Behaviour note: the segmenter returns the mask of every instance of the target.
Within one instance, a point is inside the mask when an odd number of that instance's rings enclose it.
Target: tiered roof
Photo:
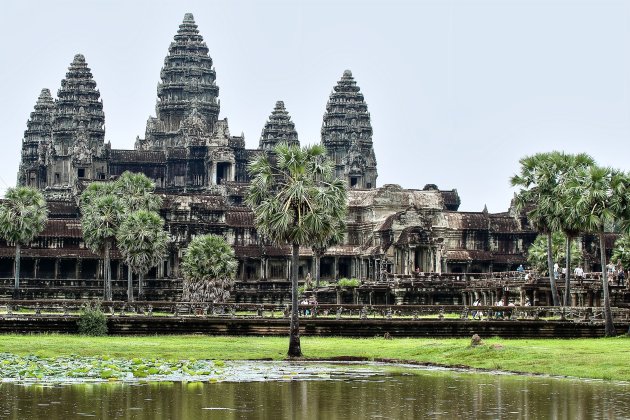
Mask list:
[[[55,105],[49,89],[42,89],[33,111],[30,115],[24,135],[22,149],[22,154],[23,158],[37,158],[37,150],[40,143],[47,143],[51,140],[52,118]]]
[[[274,109],[271,114],[262,131],[259,144],[259,148],[263,150],[272,150],[278,143],[285,142],[289,145],[295,145],[299,146],[298,134],[296,132],[294,123],[292,122],[289,114],[286,110],[283,101],[277,101]]]
[[[327,104],[321,131],[322,139],[322,143],[328,147],[337,143],[349,143],[354,139],[359,139],[361,143],[372,146],[372,130],[369,113],[363,95],[360,91],[359,87],[354,79],[350,70],[345,70],[342,77],[333,89]]]
[[[90,144],[93,150],[104,143],[104,136],[105,132],[104,125],[105,121],[102,102],[90,69],[87,64],[83,55],[77,54],[70,66],[65,78],[61,83],[61,87],[58,91],[53,124],[53,138],[55,142],[65,141],[68,145],[72,144],[74,135],[78,127],[84,128]]]
[[[220,106],[218,101],[219,89],[215,83],[216,75],[208,48],[201,35],[191,13],[186,13],[183,21],[174,37],[174,42],[171,43],[160,74],[161,82],[158,86],[158,102],[156,108],[157,118],[162,121],[166,132],[177,131],[181,122],[196,108],[211,129],[218,118]]]

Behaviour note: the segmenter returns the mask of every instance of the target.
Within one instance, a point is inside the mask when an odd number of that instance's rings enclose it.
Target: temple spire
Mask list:
[[[369,113],[363,96],[350,70],[345,70],[341,78],[333,89],[326,107],[321,132],[322,143],[335,163],[335,172],[337,177],[346,180],[351,188],[376,188],[377,171],[376,162],[372,141],[372,130]]]
[[[295,145],[299,146],[298,134],[296,132],[294,123],[292,122],[289,114],[286,110],[283,101],[277,101],[274,109],[271,114],[262,131],[259,144],[259,148],[265,150],[271,150],[279,143],[284,142],[290,145]]]
[[[161,80],[157,89],[158,99],[156,110],[156,118],[151,118],[147,124],[147,141],[149,145],[144,147],[153,148],[172,147],[177,144],[175,133],[179,132],[181,124],[192,112],[195,107],[200,116],[211,132],[218,119],[220,107],[218,99],[219,89],[215,82],[216,75],[208,48],[201,35],[191,13],[186,13],[173,41],[170,45],[160,74]],[[161,144],[153,144],[153,136],[162,138]]]
[[[44,158],[46,150],[49,146],[52,135],[52,124],[54,108],[55,105],[49,89],[42,89],[28,121],[22,142],[22,151],[17,184],[22,186],[26,185],[38,188],[43,188],[46,181],[46,173],[44,165]]]

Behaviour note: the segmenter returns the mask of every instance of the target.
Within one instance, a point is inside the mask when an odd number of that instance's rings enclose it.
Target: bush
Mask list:
[[[107,335],[107,318],[99,304],[92,305],[88,304],[82,309],[78,321],[77,319],[78,330],[81,335],[94,336],[103,336]]]
[[[338,281],[338,286],[343,287],[357,287],[360,285],[360,281],[355,278],[351,279],[343,278]]]

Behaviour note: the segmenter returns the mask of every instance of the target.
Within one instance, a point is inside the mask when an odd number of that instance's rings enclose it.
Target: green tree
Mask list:
[[[138,298],[143,299],[143,278],[151,268],[159,264],[165,257],[167,253],[168,234],[164,229],[164,221],[157,212],[145,210],[137,210],[125,217],[122,222],[116,236],[117,245],[130,270],[128,277],[128,302],[133,301],[132,272],[138,274]]]
[[[575,177],[577,170],[595,165],[595,161],[588,154],[578,154],[576,155],[564,154],[560,158],[559,171],[560,173],[558,187],[559,205],[557,208],[557,220],[559,228],[565,235],[565,265],[566,272],[565,281],[564,306],[570,306],[571,302],[570,295],[571,263],[572,255],[576,255],[577,249],[572,244],[577,237],[586,228],[581,223],[580,219],[572,209],[576,206],[576,199],[574,195],[570,193],[568,186],[569,181]],[[581,258],[580,254],[577,258]]]
[[[547,235],[539,235],[527,251],[527,259],[529,266],[543,275],[548,275],[547,257],[548,253],[547,240]],[[552,236],[552,259],[560,264],[566,264],[567,260],[566,247],[566,237],[560,232],[554,232]],[[571,268],[577,264],[581,263],[581,255],[575,241],[571,241],[571,254],[576,256],[571,263],[571,267],[567,268],[567,272],[570,272]]]
[[[510,181],[512,186],[521,187],[515,202],[517,209],[526,211],[529,221],[537,231],[547,236],[547,244],[548,250],[547,263],[554,307],[560,305],[560,300],[553,272],[552,245],[552,233],[565,229],[572,230],[575,226],[566,224],[570,210],[568,206],[569,200],[564,196],[567,182],[572,178],[576,168],[587,167],[593,164],[592,160],[587,154],[571,155],[555,151],[547,153],[540,153],[520,159],[520,173],[512,177]]]
[[[45,199],[39,190],[29,187],[16,187],[7,189],[4,200],[0,205],[0,235],[8,242],[13,242],[15,245],[15,273],[14,280],[15,296],[19,296],[20,278],[21,245],[25,244],[33,240],[38,234],[42,232],[46,225],[48,217],[48,212]]]
[[[194,238],[190,243],[185,253],[182,264],[182,271],[184,280],[182,300],[192,302],[208,302],[221,303],[226,301],[230,294],[229,290],[233,285],[238,265],[233,248],[227,243],[223,237],[215,235],[202,235]]]
[[[155,194],[155,183],[142,173],[137,173],[126,171],[115,181],[115,194],[120,200],[125,209],[124,215],[121,221],[122,224],[132,214],[137,211],[142,210],[153,212],[159,211],[162,203],[162,198]],[[123,253],[128,266],[128,300],[133,301],[133,272],[139,275],[138,288],[138,296],[140,300],[143,296],[142,277],[146,274],[151,267],[159,263],[163,257],[160,257],[155,263],[144,270],[143,263],[134,267]],[[153,245],[157,248],[151,251],[148,247],[148,243],[135,246],[127,241],[126,245],[132,247],[135,251],[139,251],[138,246],[143,247],[145,255],[152,256],[163,255],[166,244],[161,242],[155,242]],[[147,229],[149,226],[142,226],[142,221],[136,218],[132,223],[141,223],[135,227],[140,230]],[[149,222],[146,217],[143,222]],[[141,274],[136,270],[141,270]],[[127,256],[131,255],[127,252]],[[138,261],[136,256],[135,260]]]
[[[325,148],[320,145],[302,147],[280,144],[274,148],[273,155],[260,155],[251,162],[248,168],[252,181],[247,191],[246,202],[254,211],[257,230],[277,244],[289,243],[292,247],[291,272],[292,294],[292,303],[289,346],[288,353],[289,357],[298,357],[302,355],[299,336],[298,283],[299,247],[323,244],[336,234],[340,223],[346,216],[346,186],[344,182],[333,177],[333,164],[326,156]]]
[[[160,208],[161,198],[154,194],[155,184],[142,173],[133,173],[126,171],[114,182],[97,182],[90,184],[82,194],[80,200],[83,234],[86,245],[95,252],[102,255],[104,266],[105,300],[112,300],[111,277],[111,262],[110,253],[115,243],[117,234],[122,222],[134,212],[139,210],[156,211]],[[128,284],[128,290],[132,285],[132,269],[129,265]],[[134,294],[128,292],[130,297]],[[159,249],[154,252],[159,253]]]
[[[630,233],[626,232],[616,240],[613,250],[611,259],[616,262],[620,260],[625,270],[630,269]]]
[[[115,240],[117,231],[125,210],[124,206],[115,192],[116,183],[91,183],[81,195],[80,204],[82,216],[81,222],[85,244],[94,252],[102,255],[104,276],[104,300],[111,301],[112,297],[110,252]]]
[[[611,168],[594,166],[580,169],[568,184],[569,191],[574,197],[575,206],[573,210],[580,223],[586,230],[597,234],[600,241],[600,261],[602,269],[602,284],[604,299],[605,336],[615,336],[615,330],[612,316],[609,290],[606,269],[605,228],[616,220],[620,221],[626,229],[630,220],[630,178],[623,172]]]

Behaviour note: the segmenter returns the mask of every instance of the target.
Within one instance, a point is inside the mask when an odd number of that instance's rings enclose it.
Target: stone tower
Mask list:
[[[23,146],[23,155],[18,183],[35,186],[43,190],[48,199],[72,199],[81,189],[80,183],[101,179],[106,179],[108,171],[107,161],[109,148],[104,142],[104,118],[103,105],[90,69],[87,64],[83,55],[77,54],[72,62],[57,94],[58,98],[53,103],[48,90],[43,90],[31,118],[27,124]],[[35,144],[37,144],[37,153],[35,156]]]
[[[182,139],[182,124],[195,111],[195,120],[201,122],[200,128],[207,132],[212,132],[218,119],[220,108],[220,104],[218,100],[219,89],[215,82],[216,75],[208,48],[201,35],[191,13],[186,13],[174,39],[170,45],[160,75],[161,81],[158,85],[157,94],[156,116],[148,119],[146,131],[146,138],[137,140],[136,149],[155,150],[184,146]]]
[[[295,145],[299,146],[300,145],[294,123],[292,122],[289,114],[286,110],[283,101],[277,101],[274,109],[271,114],[262,131],[259,146],[260,149],[268,151],[273,149],[278,143],[285,142],[291,146]]]
[[[331,93],[323,119],[321,134],[322,144],[326,147],[328,154],[335,163],[336,176],[347,181],[349,188],[369,189],[376,187],[377,171],[376,162],[372,140],[372,130],[369,113],[363,96],[352,75],[351,71],[346,70]]]
[[[17,183],[20,186],[30,186],[36,188],[43,189],[46,185],[47,180],[45,163],[46,151],[50,144],[52,137],[52,126],[54,107],[54,102],[49,89],[42,89],[30,118],[27,122],[27,128],[24,133],[24,137],[22,141],[22,151]]]

